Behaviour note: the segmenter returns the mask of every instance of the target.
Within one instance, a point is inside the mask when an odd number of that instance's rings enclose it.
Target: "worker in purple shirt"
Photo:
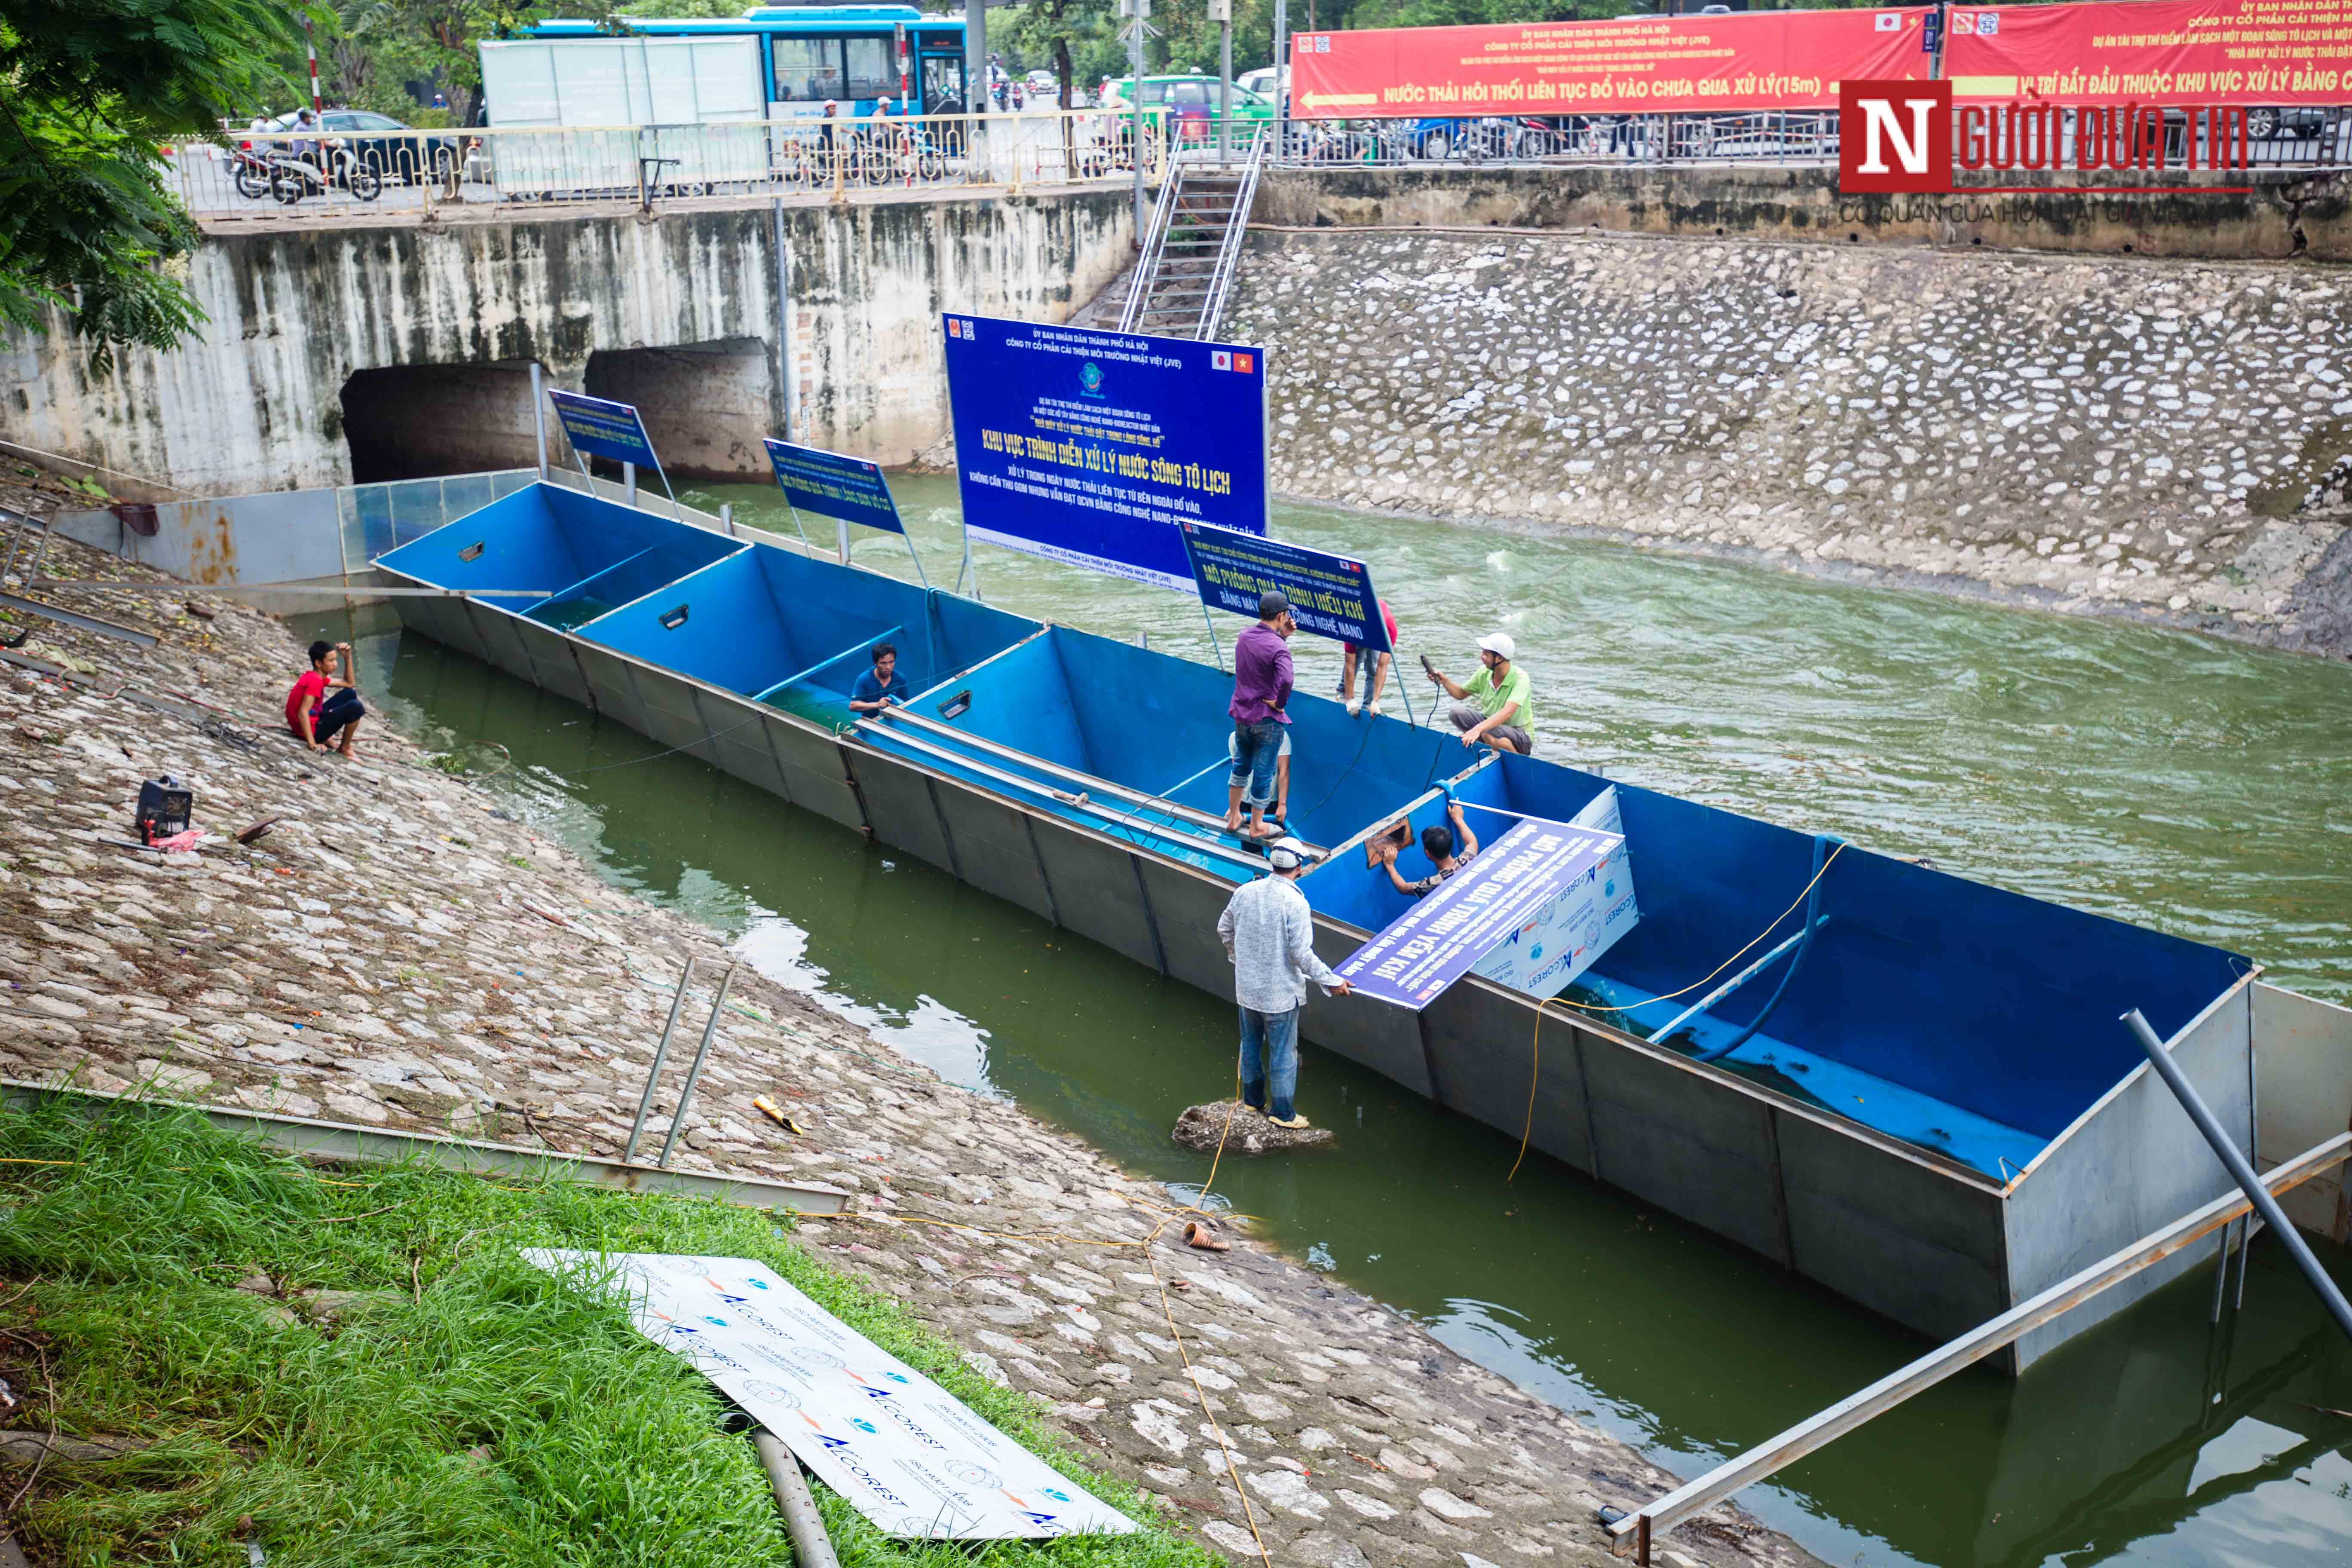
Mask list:
[[[1276,765],[1287,717],[1284,710],[1294,685],[1293,661],[1286,641],[1297,626],[1284,594],[1269,590],[1260,596],[1258,624],[1244,632],[1234,645],[1234,687],[1228,711],[1234,723],[1234,761],[1230,777],[1226,831],[1243,834],[1242,805],[1250,806],[1246,837],[1261,839],[1278,835],[1283,829],[1265,826],[1265,811],[1274,801]]]

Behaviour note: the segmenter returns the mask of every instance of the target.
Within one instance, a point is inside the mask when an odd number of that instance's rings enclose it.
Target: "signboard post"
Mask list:
[[[600,457],[622,465],[631,504],[635,504],[635,468],[639,465],[650,466],[661,479],[675,510],[677,504],[635,405],[551,389],[546,393],[586,478],[585,457]]]
[[[1444,882],[1339,965],[1336,973],[1370,998],[1418,1012],[1563,895],[1583,889],[1601,899],[1595,873],[1624,844],[1622,835],[1531,817],[1524,818],[1479,853],[1465,870]]]
[[[1300,630],[1360,647],[1369,658],[1395,654],[1367,566],[1359,560],[1201,523],[1185,522],[1179,529],[1204,609],[1217,608],[1255,618],[1261,595],[1278,590],[1289,602]],[[1399,671],[1399,689],[1410,721],[1413,721],[1409,687]]]
[[[847,562],[847,524],[854,522],[902,536],[925,588],[930,586],[880,467],[872,461],[768,438],[762,443],[805,547],[809,543],[798,516],[801,508],[838,521],[842,560]]]
[[[1017,550],[1189,594],[1195,586],[1177,524],[1193,521],[1255,535],[1265,532],[1268,515],[1266,377],[1262,349],[961,315],[944,317],[946,356],[962,509],[973,536]]]

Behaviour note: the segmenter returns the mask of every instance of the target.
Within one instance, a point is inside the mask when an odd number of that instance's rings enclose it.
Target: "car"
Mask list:
[[[1278,73],[1273,66],[1244,72],[1235,78],[1236,85],[1259,97],[1270,100],[1276,98],[1277,74],[1285,79],[1283,85],[1286,87],[1286,72]]]
[[[1040,92],[1051,94],[1058,92],[1058,80],[1052,71],[1041,68],[1029,71],[1024,79],[1028,89],[1033,93]]]
[[[1172,115],[1179,122],[1178,140],[1201,141],[1212,135],[1221,100],[1221,79],[1204,75],[1147,76],[1141,79],[1140,103],[1145,118],[1157,121]],[[1233,90],[1233,120],[1242,129],[1275,120],[1276,112],[1272,100],[1235,85]],[[1100,103],[1105,109],[1124,110],[1133,104],[1134,78],[1106,80]]]
[[[360,163],[384,178],[397,177],[412,184],[425,177],[443,184],[453,182],[466,157],[462,138],[453,134],[417,132],[392,117],[371,111],[331,108],[319,115],[320,134],[339,139]],[[289,112],[274,121],[275,130],[295,130],[298,116]]]

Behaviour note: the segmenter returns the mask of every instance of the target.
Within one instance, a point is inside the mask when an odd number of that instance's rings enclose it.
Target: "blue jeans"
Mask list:
[[[1297,1074],[1297,1037],[1300,1009],[1295,1008],[1280,1013],[1264,1013],[1242,1006],[1240,1014],[1240,1065],[1243,1101],[1262,1110],[1269,1110],[1267,1095],[1271,1089],[1270,1115],[1278,1120],[1289,1120],[1294,1116],[1293,1100]]]
[[[1262,812],[1275,801],[1276,769],[1286,727],[1271,719],[1254,722],[1235,721],[1234,736],[1234,764],[1229,784],[1244,784],[1244,802]]]

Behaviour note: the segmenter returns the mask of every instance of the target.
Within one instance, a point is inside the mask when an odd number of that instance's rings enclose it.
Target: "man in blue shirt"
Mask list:
[[[893,703],[903,703],[908,696],[908,682],[896,672],[896,648],[887,642],[875,645],[871,651],[872,669],[859,677],[854,687],[849,705],[852,710],[863,714],[877,714]]]

